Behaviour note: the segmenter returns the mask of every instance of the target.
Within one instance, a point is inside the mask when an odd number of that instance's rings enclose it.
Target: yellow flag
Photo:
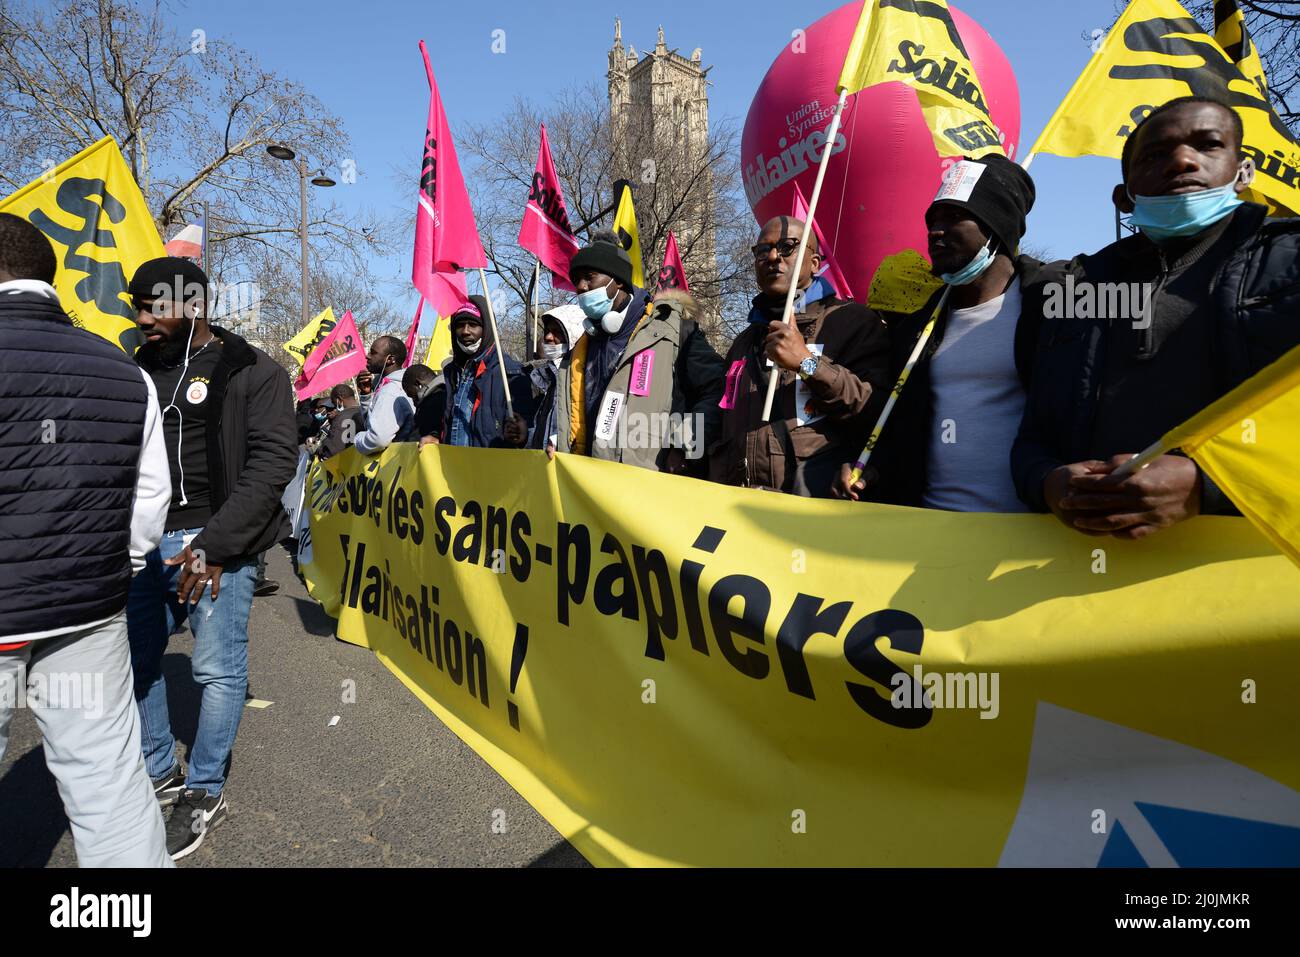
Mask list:
[[[75,323],[133,353],[140,341],[127,288],[131,277],[142,263],[165,255],[163,244],[143,196],[112,137],[105,137],[0,202],[0,210],[26,219],[41,230],[53,245],[58,264],[55,282],[61,305]]]
[[[1241,12],[1233,0],[1215,0],[1215,39],[1244,76],[1258,87],[1262,96],[1267,99],[1267,80],[1257,48],[1250,35]],[[1271,199],[1252,187],[1242,194],[1242,198],[1269,207],[1269,216],[1293,216],[1298,215],[1293,209]]]
[[[434,329],[430,339],[429,347],[424,361],[425,365],[436,372],[440,369],[442,364],[451,354],[452,345],[450,323],[440,316],[436,318]]]
[[[1267,95],[1267,81],[1259,54],[1246,26],[1243,15],[1234,0],[1215,0],[1214,8],[1215,24],[1215,39],[1246,78],[1256,84],[1262,94]]]
[[[836,90],[853,93],[876,84],[894,81],[906,83],[916,94],[940,156],[964,155],[976,158],[992,153],[1004,154],[1000,135],[992,123],[985,95],[945,0],[866,0],[846,58]]]
[[[283,345],[284,350],[290,353],[297,361],[300,367],[305,364],[306,359],[333,329],[337,322],[331,307],[327,307],[292,338]]]
[[[614,230],[632,261],[634,284],[638,287],[645,288],[645,282],[639,232],[630,187],[625,186],[614,220]]]
[[[1244,514],[1292,560],[1300,566],[1300,511],[1294,504],[1300,492],[1300,433],[1295,426],[1300,420],[1300,347],[1295,348],[1162,439],[1164,448],[1180,448],[1193,458]]]
[[[1176,0],[1133,0],[1075,83],[1031,150],[1065,156],[1097,155],[1120,158],[1126,137],[1155,107],[1178,97],[1198,94],[1233,105],[1244,123],[1244,153],[1254,159],[1257,172],[1254,189],[1280,207],[1300,210],[1300,147],[1254,82],[1246,78],[1221,47]]]

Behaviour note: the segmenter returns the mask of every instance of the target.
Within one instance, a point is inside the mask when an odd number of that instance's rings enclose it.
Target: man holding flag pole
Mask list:
[[[977,158],[992,152],[1003,153],[999,137],[990,120],[986,100],[944,0],[904,8],[879,0],[866,0],[836,87],[838,96],[808,207],[808,221],[814,221],[829,163],[849,94],[883,82],[902,82],[914,89],[940,155],[966,155]],[[900,43],[922,43],[933,55],[951,59],[965,80],[961,95],[912,75],[891,70],[890,64]],[[770,373],[762,420],[770,420],[779,377],[775,367]],[[811,229],[803,233],[792,267],[794,274],[800,274],[806,256]],[[787,295],[783,321],[792,324],[797,290],[793,283]]]

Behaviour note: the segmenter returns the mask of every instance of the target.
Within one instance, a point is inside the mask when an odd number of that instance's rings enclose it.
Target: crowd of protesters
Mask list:
[[[504,352],[492,332],[488,303],[474,296],[450,319],[452,354],[439,370],[411,364],[401,339],[382,335],[370,346],[365,374],[294,411],[288,377],[266,354],[206,320],[206,276],[189,261],[167,258],[140,266],[129,287],[145,342],[134,358],[70,324],[53,291],[54,257],[42,235],[20,218],[0,215],[0,360],[6,442],[0,445],[0,494],[19,502],[0,519],[0,557],[27,585],[0,593],[0,677],[55,668],[104,672],[110,721],[78,722],[52,708],[33,705],[82,863],[166,864],[193,851],[226,814],[225,779],[247,687],[248,620],[261,555],[287,533],[280,498],[303,447],[324,460],[352,447],[369,457],[398,442],[483,448],[528,448],[596,458],[770,492],[961,511],[1050,512],[1078,533],[1140,538],[1199,513],[1232,514],[1233,506],[1192,460],[1175,452],[1124,478],[1114,473],[1147,445],[1300,343],[1300,220],[1267,218],[1265,208],[1240,198],[1254,177],[1237,112],[1214,100],[1189,96],[1155,109],[1127,139],[1115,201],[1137,231],[1093,254],[1047,264],[1019,253],[1036,190],[1024,169],[997,155],[957,163],[965,191],[944,190],[925,212],[931,266],[946,288],[913,314],[887,314],[835,296],[814,234],[795,273],[805,223],[785,216],[764,224],[753,246],[756,294],[744,328],[721,357],[700,330],[696,302],[680,291],[652,292],[635,284],[632,260],[613,236],[597,236],[572,259],[576,302],[545,312],[536,355],[523,364]],[[194,632],[193,672],[203,698],[188,770],[177,761],[160,662],[169,637],[186,620]],[[1150,290],[1137,314],[1121,317],[1048,308],[1062,289],[1130,283]],[[898,397],[861,475],[854,466],[892,392]],[[66,431],[54,441],[38,441],[47,419]],[[0,704],[0,753],[13,709]],[[76,537],[78,550],[42,546]],[[774,411],[762,408],[775,373]],[[793,322],[783,321],[793,285]]]

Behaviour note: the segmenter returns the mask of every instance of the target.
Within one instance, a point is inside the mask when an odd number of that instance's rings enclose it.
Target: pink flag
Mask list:
[[[406,352],[406,360],[402,368],[407,368],[413,363],[415,347],[417,342],[420,319],[424,302],[424,298],[421,298],[410,329],[405,342]]]
[[[679,288],[689,293],[689,285],[680,255],[674,233],[670,231],[667,239],[664,262],[659,272],[658,282],[655,289],[656,293],[673,288]]]
[[[302,400],[318,393],[328,390],[354,376],[366,367],[366,354],[352,315],[349,310],[307,358],[300,376],[295,385],[298,400]]]
[[[848,300],[853,298],[851,289],[819,227],[814,220],[812,225],[817,239],[823,263],[822,273],[830,282],[838,298]],[[799,185],[795,181],[794,188],[793,217],[807,223],[808,217],[808,207]]]
[[[439,315],[451,315],[466,298],[465,281],[458,268],[486,268],[487,260],[479,238],[470,201],[456,156],[454,145],[425,44],[422,40],[419,45],[425,64],[431,93],[419,186],[412,282]]]
[[[541,127],[541,139],[538,159],[518,240],[519,245],[531,252],[553,273],[555,286],[572,292],[573,288],[569,281],[570,262],[580,246],[573,233],[559,180],[554,167],[544,123]]]

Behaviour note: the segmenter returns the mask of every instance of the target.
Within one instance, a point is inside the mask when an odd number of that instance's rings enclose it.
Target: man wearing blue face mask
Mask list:
[[[850,487],[852,465],[844,465],[832,490],[837,497],[957,511],[1024,512],[1008,468],[1009,452],[1021,420],[1042,312],[1044,284],[1060,275],[1062,263],[1048,264],[1017,252],[1037,193],[1031,178],[1018,164],[994,154],[978,159],[961,159],[950,168],[925,216],[931,270],[950,288],[948,302],[900,395],[862,480]],[[906,316],[886,316],[892,337],[891,386],[908,362],[937,305],[938,293],[922,308]]]
[[[700,457],[718,427],[724,376],[724,364],[694,320],[699,309],[690,297],[675,289],[656,296],[633,284],[631,259],[613,235],[599,236],[573,258],[569,275],[578,293],[578,304],[586,315],[585,334],[575,343],[558,370],[548,429],[548,447],[558,451],[589,456],[684,475]]]
[[[1159,106],[1128,137],[1122,159],[1124,185],[1115,195],[1140,232],[1071,262],[1072,281],[1059,314],[1049,310],[1039,343],[1031,393],[1013,453],[1013,471],[1021,498],[1035,510],[1052,511],[1065,524],[1087,534],[1137,539],[1197,514],[1235,514],[1232,504],[1187,456],[1167,454],[1131,477],[1117,479],[1111,474],[1134,455],[1300,343],[1300,219],[1267,220],[1265,207],[1241,201],[1238,195],[1254,180],[1253,162],[1242,153],[1242,122],[1232,107],[1205,97],[1184,97]]]

